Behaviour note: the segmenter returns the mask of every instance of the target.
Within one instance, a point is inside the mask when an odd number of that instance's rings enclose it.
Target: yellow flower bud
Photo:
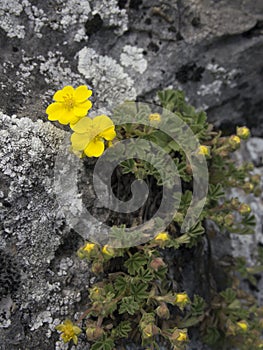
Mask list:
[[[242,187],[245,192],[247,193],[251,193],[254,189],[254,185],[252,183],[246,182],[248,183],[245,183],[243,187]]]
[[[249,205],[245,203],[244,203],[240,205],[239,209],[239,213],[242,215],[243,215],[247,214],[251,212],[251,209]]]
[[[185,293],[177,293],[176,296],[175,300],[175,304],[185,304],[189,302],[189,298],[187,294]]]
[[[158,113],[152,113],[154,114],[150,114],[149,117],[148,116],[150,122],[159,123],[161,120],[161,115]]]
[[[87,243],[82,249],[87,252],[89,253],[95,248],[95,244],[93,243]]]
[[[248,330],[248,326],[247,322],[243,321],[239,321],[241,322],[237,322],[237,324],[242,330],[242,331],[246,332]]]
[[[187,333],[183,332],[179,332],[179,335],[177,339],[176,340],[180,342],[184,342],[187,341]]]
[[[249,138],[250,136],[250,130],[246,127],[237,127],[237,132],[236,130],[237,136],[238,136],[242,139],[244,139],[244,140]]]
[[[230,135],[229,141],[228,139],[229,144],[233,150],[235,150],[239,148],[241,142],[240,137],[236,135],[232,135],[231,137]]]
[[[210,154],[210,152],[209,147],[202,145],[200,145],[199,148],[198,154],[206,156],[209,156]]]
[[[109,257],[113,257],[115,253],[114,249],[107,245],[104,245],[102,249],[102,252],[103,254],[108,256]]]
[[[154,240],[166,241],[169,240],[169,236],[167,232],[161,232],[155,236]]]

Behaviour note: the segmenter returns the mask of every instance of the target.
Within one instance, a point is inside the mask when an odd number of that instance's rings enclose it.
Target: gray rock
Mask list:
[[[183,89],[192,104],[207,111],[209,119],[228,133],[233,132],[236,124],[249,126],[254,136],[262,136],[263,106],[262,102],[263,4],[261,0],[234,0],[230,2],[226,0],[192,0],[168,2],[121,0],[65,0],[46,1],[34,0],[1,0],[0,5],[0,99],[1,103],[0,126],[0,213],[1,221],[0,248],[1,274],[5,281],[5,287],[0,287],[1,350],[24,349],[69,349],[59,339],[54,327],[66,317],[76,317],[90,281],[87,265],[76,258],[75,252],[84,240],[65,224],[65,218],[56,201],[53,181],[55,160],[66,132],[46,121],[45,110],[54,92],[65,85],[88,84],[93,90],[94,109],[109,112],[114,105],[126,99],[152,100],[158,90],[171,87]],[[262,197],[252,203],[259,219],[256,236],[250,242],[232,241],[234,252],[238,250],[248,256],[261,239]],[[262,139],[251,139],[244,154],[252,159],[262,172]],[[70,349],[89,349],[82,334],[78,347]],[[192,350],[201,346],[197,341],[192,344]],[[86,198],[87,206],[92,206],[92,198]],[[219,257],[225,254],[223,250],[215,253]]]

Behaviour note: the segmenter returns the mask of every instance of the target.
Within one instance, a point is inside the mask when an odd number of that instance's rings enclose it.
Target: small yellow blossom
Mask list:
[[[179,335],[176,340],[180,342],[184,342],[187,341],[187,333],[183,332],[179,332]]]
[[[243,187],[242,187],[246,193],[249,193],[253,191],[254,189],[254,185],[252,183],[246,182],[248,183],[245,183]]]
[[[250,136],[250,130],[246,127],[237,127],[237,131],[236,132],[238,137],[240,137],[241,139],[245,139],[244,140],[249,138]]]
[[[65,343],[69,342],[72,339],[75,345],[78,343],[78,338],[77,336],[81,333],[81,329],[73,324],[69,319],[66,319],[63,323],[55,327],[60,333],[61,331],[61,337]]]
[[[184,305],[189,302],[189,298],[187,294],[185,293],[178,293],[176,294],[175,303],[178,304],[184,304]]]
[[[232,135],[231,137],[230,135],[229,142],[229,143],[233,150],[235,150],[239,147],[241,142],[240,137],[236,135]]]
[[[88,252],[89,253],[95,248],[95,244],[93,243],[87,243],[83,248],[83,250]]]
[[[102,253],[106,255],[111,257],[114,256],[115,251],[114,250],[114,249],[107,245],[104,245],[102,249]]]
[[[150,114],[148,118],[149,118],[149,121],[155,123],[159,123],[161,120],[161,115],[158,113],[152,113],[154,114]]]
[[[169,240],[169,236],[167,232],[161,232],[155,236],[154,240],[158,241],[157,240],[165,241]]]
[[[248,329],[248,325],[247,322],[243,321],[239,321],[241,322],[237,322],[237,324],[245,333]]]
[[[74,132],[71,137],[72,147],[74,151],[83,151],[89,157],[97,157],[101,156],[104,151],[105,146],[104,143],[104,139],[110,141],[114,139],[116,135],[114,125],[111,119],[105,115],[101,115],[92,119],[87,117],[80,120],[76,124],[71,127]]]
[[[239,212],[242,216],[243,215],[247,214],[251,212],[251,208],[248,204],[244,203],[242,203],[239,208]]]
[[[198,154],[206,156],[209,156],[210,152],[209,147],[202,145],[200,145],[199,148]]]
[[[66,124],[70,123],[72,125],[78,122],[82,118],[87,115],[88,110],[91,108],[92,104],[88,99],[92,94],[92,91],[88,89],[85,85],[81,85],[75,89],[71,86],[66,86],[61,90],[59,90],[54,94],[53,99],[55,102],[51,104],[47,107],[46,111],[49,120],[54,121],[58,120],[62,124]]]

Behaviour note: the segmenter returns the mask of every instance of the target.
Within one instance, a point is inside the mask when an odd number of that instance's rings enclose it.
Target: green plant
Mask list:
[[[78,256],[88,262],[100,281],[92,286],[89,291],[89,307],[77,322],[85,327],[87,340],[92,343],[91,350],[110,350],[127,338],[139,343],[146,349],[158,349],[158,344],[164,343],[172,349],[184,349],[189,341],[188,328],[199,327],[204,341],[221,349],[226,349],[233,345],[241,349],[257,349],[263,346],[260,338],[263,310],[257,308],[254,300],[239,288],[236,275],[229,271],[229,287],[221,292],[215,288],[211,289],[209,301],[198,295],[190,297],[180,289],[180,283],[171,278],[170,271],[171,266],[166,257],[166,252],[189,250],[198,245],[207,235],[206,220],[211,220],[222,230],[240,234],[252,234],[255,223],[255,219],[249,206],[236,198],[229,198],[225,193],[232,188],[241,188],[247,193],[258,194],[260,178],[252,174],[253,167],[250,163],[237,165],[232,155],[249,136],[249,130],[245,127],[238,127],[236,135],[224,136],[207,122],[206,114],[202,111],[197,111],[185,101],[185,97],[182,91],[167,90],[158,93],[159,101],[164,109],[162,114],[145,106],[137,113],[148,114],[150,125],[142,125],[138,122],[115,125],[105,116],[104,121],[108,126],[108,133],[103,133],[98,123],[97,127],[98,141],[89,128],[82,129],[82,125],[92,125],[91,121],[84,117],[72,129],[80,134],[81,144],[73,147],[77,151],[82,151],[88,147],[96,147],[94,152],[83,152],[88,156],[93,155],[97,157],[104,151],[104,139],[110,141],[116,138],[108,147],[114,146],[115,142],[131,138],[135,143],[130,145],[136,149],[141,146],[135,140],[147,140],[159,145],[173,160],[182,181],[182,190],[179,207],[171,223],[153,239],[131,248],[117,248],[107,245],[101,247],[97,244],[88,242],[78,250]],[[180,147],[181,124],[173,126],[173,114],[180,120],[188,125],[200,143],[196,152],[197,157],[205,157],[209,172],[209,183],[207,197],[200,215],[186,232],[182,232],[181,228],[193,197],[193,173],[186,152]],[[172,190],[173,173],[165,166],[165,180],[157,166],[153,166],[152,155],[145,145],[147,156],[142,160],[138,156],[121,162],[119,170],[122,175],[130,175],[140,180],[152,181],[158,187],[166,186]],[[254,284],[253,271],[245,266],[245,262],[240,260],[236,262],[237,271]],[[125,245],[125,226],[115,226],[111,232],[112,237]],[[159,125],[166,125],[178,134],[177,141],[162,131]],[[136,220],[141,223],[144,216],[140,213]],[[101,147],[97,153],[99,146],[94,146],[97,141]],[[180,198],[175,190],[174,198]],[[109,266],[115,266],[113,273]],[[86,136],[88,145],[84,145]],[[117,268],[116,261],[121,261]],[[180,275],[179,271],[177,275],[179,281]],[[141,118],[137,115],[137,122]],[[159,160],[163,158],[160,153]]]

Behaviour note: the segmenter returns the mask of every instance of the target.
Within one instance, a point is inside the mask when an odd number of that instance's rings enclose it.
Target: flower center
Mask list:
[[[74,95],[68,94],[64,96],[63,95],[64,100],[64,104],[66,108],[67,109],[69,110],[73,108],[75,104],[75,102],[73,96]]]

